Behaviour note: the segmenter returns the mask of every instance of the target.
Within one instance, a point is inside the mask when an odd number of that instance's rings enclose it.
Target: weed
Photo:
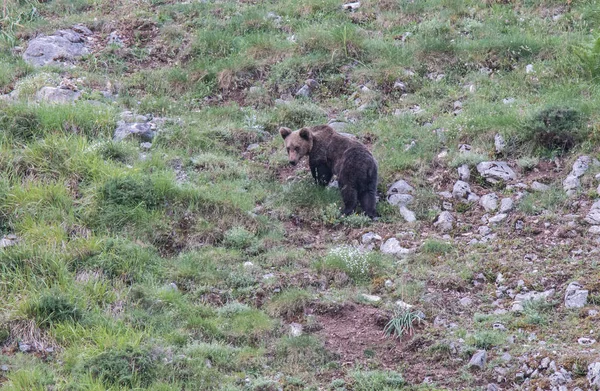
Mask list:
[[[496,331],[480,331],[470,336],[469,343],[474,346],[478,349],[488,350],[496,346],[500,345],[504,342],[506,338],[504,334],[500,332]]]
[[[442,255],[451,252],[453,248],[452,244],[445,242],[433,239],[428,239],[423,243],[422,250],[424,253]]]
[[[396,309],[394,315],[391,320],[387,323],[384,329],[384,332],[388,337],[391,336],[398,338],[400,338],[405,335],[410,335],[411,337],[414,332],[414,324],[420,324],[422,321],[422,316],[419,312],[408,310],[400,309]]]
[[[355,371],[352,375],[353,382],[352,383],[352,389],[356,391],[389,391],[401,389],[405,386],[405,381],[402,375],[393,371],[370,370],[368,371]]]
[[[273,316],[283,317],[287,319],[290,319],[294,317],[301,316],[304,312],[307,305],[311,299],[311,295],[308,291],[301,289],[290,289],[292,290],[287,290],[278,295],[269,303],[268,312]]]
[[[156,376],[155,369],[156,365],[148,350],[137,347],[128,346],[122,349],[114,349],[103,352],[85,362],[83,365],[84,370],[88,371],[95,377],[110,385],[132,388],[140,386],[147,387],[153,381]]]
[[[28,316],[29,317],[36,320],[39,325],[48,327],[55,323],[67,321],[78,322],[82,317],[82,311],[68,298],[56,292],[52,292],[41,296],[37,299],[27,304],[25,311]]]
[[[522,136],[522,143],[531,143],[539,149],[562,154],[568,151],[583,140],[584,136],[584,127],[585,119],[579,111],[571,108],[564,108],[550,107],[542,110],[534,116],[526,126]]]
[[[357,283],[362,283],[367,282],[376,275],[382,266],[382,255],[374,253],[365,252],[357,248],[348,246],[342,246],[331,249],[329,252],[316,266],[319,271],[330,269],[335,270],[340,270],[344,272]]]

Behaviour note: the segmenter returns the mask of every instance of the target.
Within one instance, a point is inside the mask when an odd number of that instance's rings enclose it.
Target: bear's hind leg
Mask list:
[[[340,183],[341,194],[344,203],[344,207],[343,214],[347,216],[351,214],[355,211],[356,207],[358,204],[358,197],[357,190],[352,187],[347,185],[343,185]]]
[[[359,197],[360,205],[366,215],[373,219],[377,217],[376,208],[376,197],[375,192],[368,191],[360,194]]]

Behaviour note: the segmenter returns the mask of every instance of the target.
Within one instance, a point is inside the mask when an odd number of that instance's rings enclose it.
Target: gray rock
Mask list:
[[[468,202],[471,203],[477,203],[480,198],[480,197],[473,193],[469,193],[467,199]]]
[[[25,353],[31,351],[31,345],[23,342],[18,342],[18,347],[20,351]]]
[[[547,185],[539,182],[538,181],[534,181],[531,185],[530,187],[533,191],[542,192],[548,191],[550,188],[551,187]]]
[[[520,231],[524,229],[524,222],[521,220],[517,220],[515,223],[515,230]]]
[[[414,188],[407,183],[407,182],[403,180],[400,180],[396,182],[388,189],[387,194],[388,196],[392,194],[408,194],[414,192]]]
[[[57,31],[54,35],[37,37],[30,41],[22,57],[28,63],[34,66],[59,65],[63,65],[72,63],[78,58],[90,52],[85,45],[84,35],[71,29]]]
[[[496,134],[494,138],[494,142],[496,151],[498,154],[503,152],[506,146],[506,143],[502,135],[500,134]]]
[[[515,102],[515,98],[510,97],[508,98],[503,99],[503,104],[507,105],[511,104]]]
[[[391,254],[395,255],[400,256],[406,255],[410,253],[410,250],[402,247],[399,241],[395,238],[390,238],[383,243],[380,248],[380,251],[385,254]]]
[[[585,216],[585,221],[593,225],[600,225],[600,200],[594,203],[591,208],[589,213]]]
[[[577,177],[578,178],[582,176],[586,173],[593,162],[592,158],[588,156],[580,156],[575,162],[572,167],[571,174],[572,175]]]
[[[328,124],[328,125],[336,131],[338,132],[342,132],[348,125],[346,122],[334,121]]]
[[[412,308],[414,306],[412,305],[411,305],[402,301],[403,300],[399,300],[395,302],[395,305],[399,308],[403,310],[408,310]],[[434,321],[434,326],[435,324],[435,319]],[[437,316],[436,319],[438,319]]]
[[[342,5],[342,8],[345,10],[355,10],[359,8],[361,4],[359,0],[358,2],[347,3]]]
[[[250,151],[260,148],[260,144],[256,143],[255,143],[248,145],[249,146],[245,149],[248,151]]]
[[[511,211],[513,209],[514,205],[513,200],[510,198],[504,198],[501,200],[499,212],[502,213],[507,213]]]
[[[464,307],[468,307],[472,305],[473,302],[471,298],[467,297],[464,297],[459,300],[459,304]]]
[[[108,45],[112,45],[120,47],[124,47],[124,43],[121,37],[117,31],[112,31],[109,35],[107,39],[107,43]]]
[[[0,248],[4,248],[16,245],[17,244],[19,240],[17,236],[10,234],[12,235],[7,235],[3,237],[0,240]]]
[[[468,364],[469,369],[470,368],[475,368],[484,369],[487,359],[487,352],[484,350],[478,350],[472,357]]]
[[[443,191],[443,192],[436,193],[441,197],[447,199],[451,199],[453,198],[452,193],[451,193],[447,191]]]
[[[496,215],[488,220],[489,223],[495,225],[493,224],[497,224],[503,221],[507,218],[507,214],[505,213],[500,213]]]
[[[470,170],[468,165],[467,164],[463,164],[458,168],[458,172],[459,178],[460,180],[465,182],[469,181],[470,177]]]
[[[151,142],[155,135],[152,124],[146,123],[126,123],[120,120],[117,124],[118,126],[114,133],[113,139],[116,141],[121,141],[130,136],[139,138],[143,141],[147,142]]]
[[[393,87],[395,90],[406,91],[406,84],[399,80],[395,82]]]
[[[595,362],[588,365],[588,372],[586,377],[588,381],[590,386],[595,390],[600,390],[600,362]]]
[[[471,192],[470,185],[466,182],[459,180],[454,184],[452,194],[455,199],[464,201],[465,200],[466,200],[468,196]]]
[[[149,150],[152,146],[152,143],[148,142],[144,142],[140,143],[140,148],[145,150]]]
[[[451,213],[447,211],[442,211],[434,223],[435,227],[442,232],[447,232],[452,230],[454,225],[455,220]]]
[[[409,210],[406,206],[402,205],[399,207],[399,211],[401,215],[407,223],[411,223],[416,221],[416,217],[415,213]]]
[[[501,331],[505,331],[507,330],[505,326],[503,324],[499,323],[494,323],[492,326],[493,330]]]
[[[487,391],[500,391],[500,388],[496,385],[497,384],[491,383],[487,385],[486,390]]]
[[[73,102],[79,98],[81,94],[80,92],[67,89],[58,88],[46,86],[41,88],[36,94],[36,98],[38,101],[53,104],[65,104]]]
[[[472,150],[472,146],[468,144],[460,144],[459,147],[459,152],[462,153],[467,153],[471,151]]]
[[[303,333],[303,327],[301,324],[297,323],[291,323],[289,332],[290,336],[294,337],[298,337],[302,335]]]
[[[525,304],[530,301],[546,300],[553,296],[555,292],[555,289],[550,289],[543,292],[529,292],[525,293],[517,294],[514,298],[512,309],[512,311],[522,311]]]
[[[246,268],[250,268],[254,267],[254,264],[252,262],[248,261],[247,261],[243,263],[243,267]]]
[[[9,371],[9,369],[8,365],[1,365],[0,368],[1,371],[5,371],[3,372]]]
[[[577,176],[570,174],[563,181],[563,189],[566,191],[574,190],[580,187],[581,185],[580,179]]]
[[[578,343],[581,345],[586,346],[592,345],[592,344],[596,343],[596,340],[591,338],[583,337],[578,339]]]
[[[353,139],[357,139],[356,135],[350,133],[344,132],[337,132],[341,135],[345,137]]]
[[[366,301],[372,303],[376,303],[381,301],[382,300],[381,297],[374,295],[366,294],[362,293],[360,297]]]
[[[295,94],[296,96],[303,97],[309,97],[311,91],[309,86],[307,85],[303,85]]]
[[[506,353],[505,353],[501,356],[501,360],[505,362],[507,362],[511,361],[512,357],[507,351]]]
[[[534,73],[534,68],[532,64],[527,64],[525,69],[526,73]]]
[[[571,282],[568,286],[566,290],[565,297],[565,308],[581,308],[585,306],[587,301],[588,294],[588,290],[584,290],[582,286],[577,282]]]
[[[485,195],[481,197],[479,201],[480,205],[484,208],[486,212],[491,212],[495,211],[498,207],[498,197],[495,193],[491,193]]]
[[[594,225],[589,228],[588,231],[591,235],[600,235],[600,226],[598,225]]]
[[[366,245],[380,242],[382,240],[381,236],[377,234],[372,232],[368,232],[368,233],[363,234],[361,238],[361,243]]]
[[[516,180],[516,176],[515,172],[510,168],[506,162],[498,161],[491,162],[482,162],[477,165],[477,169],[480,175],[490,183],[496,183],[501,180],[506,181]]]
[[[408,194],[402,194],[397,193],[389,195],[387,199],[389,204],[396,206],[404,206],[411,203],[412,202],[414,198],[412,195]]]

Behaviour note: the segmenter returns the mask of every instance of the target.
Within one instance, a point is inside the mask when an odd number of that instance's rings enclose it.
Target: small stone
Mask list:
[[[533,73],[534,71],[533,65],[531,64],[527,64],[525,69],[526,73]]]
[[[459,178],[461,181],[468,182],[470,178],[470,170],[468,165],[467,164],[463,164],[458,168],[458,172]]]
[[[547,185],[539,182],[538,181],[534,181],[531,185],[530,187],[533,191],[542,192],[548,191],[550,188],[551,187]]]
[[[342,8],[345,10],[355,10],[359,8],[361,4],[360,2],[353,2],[351,3],[347,3],[342,5]]]
[[[433,225],[439,229],[439,230],[443,232],[447,232],[452,230],[454,225],[454,218],[451,213],[447,211],[442,211],[436,220],[435,224]]]
[[[297,323],[291,323],[290,326],[290,330],[289,332],[290,336],[294,337],[298,337],[302,335],[303,333],[303,327],[301,324]]]
[[[400,300],[399,300],[395,302],[396,306],[397,306],[401,309],[405,310],[409,310],[409,309],[413,308],[413,305],[411,305]]]
[[[379,242],[382,240],[381,236],[377,234],[372,232],[368,232],[368,233],[363,234],[361,238],[361,242],[366,245]]]
[[[148,150],[152,147],[152,143],[148,142],[144,142],[140,143],[140,148],[144,150]]]
[[[465,200],[466,200],[468,196],[471,192],[470,185],[466,182],[459,180],[454,184],[452,194],[455,199],[464,201]]]
[[[405,83],[404,83],[400,81],[396,81],[394,84],[393,88],[397,90],[404,91],[406,91],[406,87]]]
[[[403,205],[401,205],[399,209],[399,211],[401,215],[407,223],[411,223],[417,221],[415,213],[411,211]]]
[[[524,222],[521,220],[517,220],[515,223],[515,230],[520,231],[524,229]]]
[[[494,138],[496,153],[499,154],[503,152],[506,146],[506,143],[502,135],[500,134],[496,134]]]
[[[107,44],[109,45],[113,45],[119,47],[123,47],[124,43],[122,39],[119,35],[117,31],[112,31],[109,35],[107,39]]]
[[[381,301],[381,297],[375,295],[365,294],[361,294],[361,298],[368,302],[375,303],[379,302]]]
[[[464,297],[459,300],[459,304],[464,307],[468,307],[472,305],[472,299],[468,297]]]
[[[303,97],[309,97],[310,95],[310,87],[307,85],[303,85],[295,94],[296,96]]]
[[[489,162],[482,162],[477,165],[477,169],[480,175],[489,182],[494,184],[500,181],[510,181],[516,179],[516,175],[514,171],[510,168],[506,162],[498,161],[491,161]]]
[[[9,369],[8,365],[1,365],[0,368],[1,371],[5,371],[3,372],[9,371]]]
[[[384,284],[385,287],[388,288],[392,288],[394,285],[393,281],[389,280],[386,280]]]
[[[410,250],[402,247],[399,241],[395,238],[390,238],[381,245],[380,251],[385,254],[391,254],[395,255],[400,256],[406,255],[410,253]]]
[[[19,342],[18,345],[18,347],[20,351],[25,353],[30,351],[31,349],[31,345],[25,343]]]
[[[507,105],[511,104],[515,102],[515,98],[510,97],[508,98],[503,99],[503,103],[506,105]]]
[[[585,306],[587,301],[588,294],[588,290],[584,290],[581,285],[577,282],[571,282],[568,286],[566,290],[565,299],[565,308],[581,308]]]
[[[512,357],[507,351],[506,353],[505,353],[501,356],[501,360],[505,362],[507,362],[511,361]]]
[[[155,132],[152,125],[148,123],[125,123],[124,121],[120,121],[116,123],[118,124],[117,128],[114,133],[113,139],[116,141],[120,141],[131,136],[140,138],[142,141],[149,142],[154,138]]]
[[[491,224],[497,224],[503,221],[507,218],[507,214],[505,213],[500,213],[489,219],[488,222]]]
[[[409,194],[414,192],[414,188],[407,183],[407,182],[403,180],[400,180],[396,182],[388,189],[387,194],[388,196],[392,194]]]
[[[388,203],[389,203],[394,206],[404,206],[411,203],[414,199],[413,195],[408,194],[404,194],[394,193],[395,194],[390,194],[387,198]]]
[[[266,280],[266,279],[270,279],[275,277],[274,273],[266,273],[268,274],[264,274],[262,278]]]
[[[589,228],[588,231],[591,235],[600,235],[600,226],[598,225],[594,225]]]
[[[460,144],[459,147],[459,152],[462,153],[466,153],[471,151],[472,150],[472,146],[467,144]]]
[[[245,150],[250,151],[260,148],[259,147],[261,146],[257,143],[253,143],[253,144],[248,145],[247,149]]]
[[[478,229],[478,233],[483,236],[489,235],[492,231],[492,230],[490,227],[486,226],[480,226]]]
[[[487,359],[487,352],[484,350],[478,350],[472,357],[467,366],[471,368],[475,367],[480,369],[484,369]]]
[[[485,195],[481,197],[479,201],[480,205],[484,208],[486,212],[491,212],[495,211],[498,207],[498,197],[495,193],[491,193]]]
[[[494,323],[492,326],[493,329],[496,330],[501,331],[505,331],[507,330],[505,326],[500,323]]]
[[[499,212],[502,213],[506,213],[510,212],[513,208],[514,204],[511,198],[504,198],[501,200]]]
[[[592,206],[589,212],[585,217],[585,221],[593,225],[600,225],[600,201],[596,201]]]
[[[487,385],[486,390],[487,391],[500,391],[500,388],[496,385],[497,384],[491,383]]]
[[[251,262],[249,261],[245,261],[247,262],[244,262],[243,266],[246,268],[251,268],[255,265]]]
[[[588,365],[588,372],[586,377],[588,381],[590,386],[594,388],[596,390],[600,389],[600,362],[595,362]]]
[[[563,180],[563,189],[566,191],[573,190],[578,188],[581,186],[581,182],[579,178],[576,176],[571,174],[564,179],[566,180]]]
[[[170,282],[172,283],[169,283],[167,287],[168,287],[168,290],[174,291],[178,291],[178,288],[175,282]]]
[[[581,345],[587,346],[596,343],[596,341],[597,340],[585,337],[584,337],[578,339],[578,343]]]

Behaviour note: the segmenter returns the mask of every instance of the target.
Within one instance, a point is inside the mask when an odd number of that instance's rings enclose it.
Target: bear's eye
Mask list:
[[[289,147],[286,147],[287,152],[289,153],[290,149]]]
[[[299,152],[299,147],[296,147],[295,150],[297,152]]]

